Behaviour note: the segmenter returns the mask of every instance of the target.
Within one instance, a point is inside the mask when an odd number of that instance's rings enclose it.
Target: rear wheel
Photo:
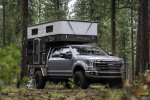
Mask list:
[[[79,71],[75,72],[74,76],[74,80],[75,86],[76,88],[81,87],[83,89],[87,89],[89,85],[84,73],[82,71]]]
[[[35,73],[35,84],[37,89],[43,89],[45,87],[46,83],[46,78],[44,77],[43,76],[41,71],[39,70],[38,69]]]

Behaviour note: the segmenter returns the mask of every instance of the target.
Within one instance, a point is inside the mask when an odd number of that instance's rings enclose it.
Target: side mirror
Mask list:
[[[113,56],[112,52],[108,52],[109,57],[110,56]]]
[[[66,56],[66,58],[71,59],[72,57],[72,53],[70,52],[68,52]]]

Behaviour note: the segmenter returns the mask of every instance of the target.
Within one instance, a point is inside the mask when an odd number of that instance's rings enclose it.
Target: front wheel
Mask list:
[[[86,89],[90,86],[89,85],[84,73],[81,71],[77,71],[76,73],[75,71],[74,78],[75,87],[81,87],[82,89]]]
[[[35,84],[37,89],[43,89],[44,88],[46,84],[46,80],[44,76],[43,78],[42,72],[39,70],[38,69],[35,73]]]

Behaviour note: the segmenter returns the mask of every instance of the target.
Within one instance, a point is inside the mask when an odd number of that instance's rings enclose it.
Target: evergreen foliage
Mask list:
[[[0,85],[8,85],[12,83],[16,83],[17,73],[19,72],[20,68],[20,52],[19,48],[18,48],[15,46],[11,44],[9,45],[8,46],[4,48],[0,48],[0,74],[1,72],[0,77]]]

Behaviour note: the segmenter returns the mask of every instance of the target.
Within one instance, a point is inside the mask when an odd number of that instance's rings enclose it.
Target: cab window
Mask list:
[[[52,54],[52,58],[60,58],[61,56],[61,54],[71,53],[71,51],[69,47],[62,47],[58,48],[54,48]]]
[[[52,58],[60,57],[60,54],[61,48],[54,48],[54,49],[52,53]]]
[[[61,53],[71,53],[70,48],[68,47],[64,48],[62,48]]]

